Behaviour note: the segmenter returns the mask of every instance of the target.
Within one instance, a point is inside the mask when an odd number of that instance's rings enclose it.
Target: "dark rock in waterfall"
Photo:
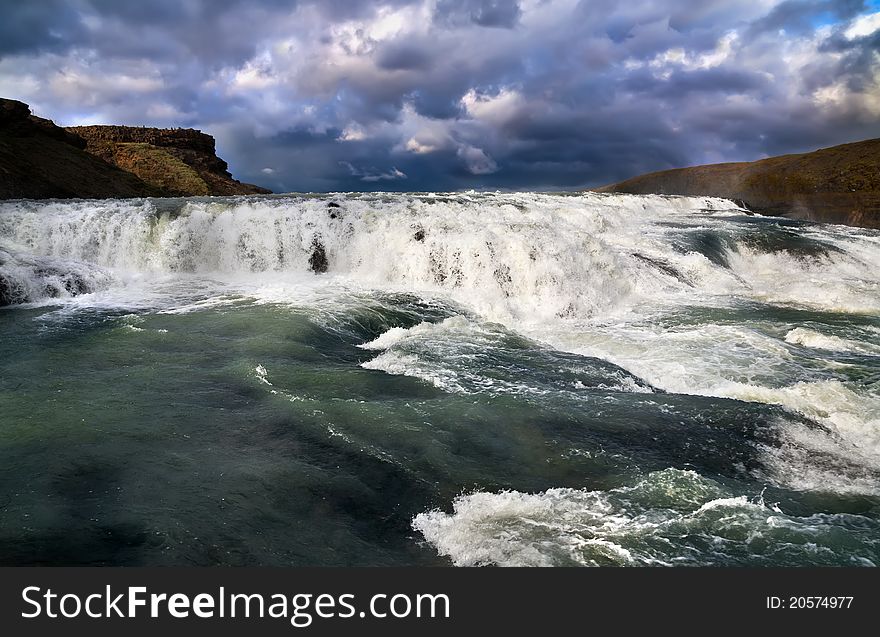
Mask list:
[[[106,287],[112,279],[112,275],[102,268],[96,265],[44,256],[7,252],[0,249],[0,306],[6,306],[34,302],[44,299],[71,297],[95,292]]]
[[[12,282],[6,279],[4,276],[0,275],[0,307],[16,304],[15,296],[15,288]]]
[[[639,253],[632,253],[632,256],[656,268],[665,274],[689,285],[694,285],[682,273],[671,264],[664,260],[647,256]]]
[[[316,274],[321,274],[327,272],[329,264],[324,246],[316,237],[312,242],[312,253],[309,258],[309,268]]]

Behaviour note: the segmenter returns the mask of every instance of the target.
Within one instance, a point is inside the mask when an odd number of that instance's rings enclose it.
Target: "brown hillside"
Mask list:
[[[622,192],[636,194],[661,194],[723,197],[742,201],[751,209],[761,213],[786,216],[817,221],[880,228],[880,138],[818,150],[810,153],[779,156],[753,162],[715,164],[650,173],[596,189],[601,192]]]
[[[0,99],[0,198],[60,198],[77,197],[92,198],[149,196],[162,194],[159,190],[141,180],[136,176],[107,163],[85,151],[85,142],[47,120],[32,116],[27,105],[17,101]]]
[[[160,196],[230,195],[268,193],[266,189],[232,179],[225,161],[216,156],[214,137],[193,129],[163,129],[115,126],[59,127],[50,121],[31,115],[29,107],[24,103],[0,98],[0,198],[94,198]]]
[[[87,141],[85,150],[123,169],[132,172],[146,182],[175,195],[229,195],[270,193],[266,189],[234,180],[228,170],[227,163],[215,155],[215,140],[211,136],[194,129],[163,129],[121,126],[82,126],[65,129]]]

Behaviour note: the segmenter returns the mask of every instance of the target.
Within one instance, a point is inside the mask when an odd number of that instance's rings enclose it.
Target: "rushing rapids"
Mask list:
[[[793,303],[820,309],[865,312],[880,311],[873,266],[879,254],[876,232],[786,223],[758,226],[727,200],[583,194],[579,196],[527,195],[365,195],[345,197],[345,205],[320,197],[198,200],[139,200],[61,203],[14,202],[1,205],[0,239],[12,255],[83,262],[95,273],[81,276],[97,288],[106,287],[106,275],[93,266],[121,272],[227,274],[274,272],[327,272],[373,285],[442,290],[477,305],[487,317],[538,322],[548,319],[605,316],[645,303],[704,294]],[[19,281],[11,266],[2,270],[6,280]],[[38,286],[24,285],[35,290],[32,301],[40,300]],[[33,277],[46,275],[38,266]]]
[[[260,551],[244,540],[253,511],[243,511],[217,545],[244,543],[238,562],[199,551],[185,559],[215,563],[431,563],[438,555],[457,564],[880,564],[880,232],[754,216],[727,200],[632,195],[459,193],[455,194],[354,194],[224,198],[46,202],[18,201],[0,203],[0,306],[0,328],[25,344],[5,344],[2,389],[13,404],[0,421],[16,432],[34,402],[51,395],[44,375],[46,338],[69,337],[51,374],[91,379],[82,418],[99,420],[110,439],[143,436],[159,456],[173,446],[169,431],[154,431],[136,408],[119,417],[98,389],[109,380],[95,369],[94,353],[127,379],[131,405],[165,403],[157,417],[216,445],[200,462],[243,482],[232,489],[203,485],[221,499],[260,475],[274,475],[284,465],[295,507],[269,498],[279,487],[257,480],[271,539]],[[186,490],[202,480],[168,468],[177,507],[193,507]],[[330,456],[348,487],[306,486]],[[136,522],[169,543],[168,528],[145,509]],[[256,427],[246,443],[223,436],[244,423],[271,423],[272,433]],[[55,415],[41,425],[59,444],[72,434]],[[315,537],[289,538],[284,527],[316,523]],[[27,395],[13,396],[12,379],[31,378]],[[327,516],[310,517],[319,492]],[[326,555],[312,545],[335,532]],[[217,400],[225,405],[223,414],[203,415]],[[236,453],[251,458],[248,469],[229,459]],[[141,561],[162,563],[148,546]],[[199,521],[175,520],[195,533]]]

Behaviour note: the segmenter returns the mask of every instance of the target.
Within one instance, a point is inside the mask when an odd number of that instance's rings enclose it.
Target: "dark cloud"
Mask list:
[[[513,28],[517,23],[521,14],[519,3],[515,0],[438,0],[435,8],[434,21],[449,26],[458,26],[464,23],[469,22],[484,27]]]
[[[853,0],[731,2],[727,0],[610,0],[505,2],[500,0],[390,0],[383,2],[336,0],[156,0],[147,3],[108,0],[45,0],[41,2],[3,2],[0,29],[0,93],[31,103],[37,112],[65,124],[96,122],[200,127],[214,135],[235,176],[278,190],[433,190],[467,188],[572,188],[606,183],[643,172],[710,161],[746,160],[880,135],[880,31],[874,28],[864,2]]]
[[[750,35],[762,32],[784,30],[791,33],[810,31],[815,28],[817,20],[824,18],[848,19],[865,10],[865,0],[786,0],[772,9],[767,15],[753,23],[749,29]]]
[[[376,57],[376,62],[379,68],[389,70],[427,71],[432,65],[434,61],[430,49],[414,41],[394,41],[379,48]]]
[[[417,113],[430,118],[441,119],[456,118],[461,112],[459,98],[467,89],[467,81],[460,81],[458,90],[447,87],[430,86],[417,89],[407,95]]]
[[[668,100],[678,100],[694,93],[720,93],[726,95],[735,95],[758,91],[766,86],[768,79],[759,73],[739,68],[723,67],[721,68],[685,70],[678,69],[672,72],[666,77],[658,77],[648,71],[632,74],[623,82],[623,86],[634,93],[639,93]]]
[[[0,3],[0,55],[28,52],[57,51],[67,49],[72,42],[81,38],[85,32],[76,10],[63,0],[47,0],[43,2],[18,2],[13,0]]]
[[[839,31],[824,41],[820,47],[821,52],[833,52],[839,56],[822,67],[823,72],[816,73],[812,80],[814,84],[826,83],[830,77],[845,78],[849,90],[855,92],[866,92],[872,90],[872,85],[876,80],[880,50],[880,29],[870,34],[850,39]]]

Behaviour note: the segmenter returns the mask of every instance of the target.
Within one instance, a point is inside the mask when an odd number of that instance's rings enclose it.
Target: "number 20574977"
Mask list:
[[[766,596],[766,608],[771,609],[848,609],[852,607],[854,596],[794,596],[788,597]]]

